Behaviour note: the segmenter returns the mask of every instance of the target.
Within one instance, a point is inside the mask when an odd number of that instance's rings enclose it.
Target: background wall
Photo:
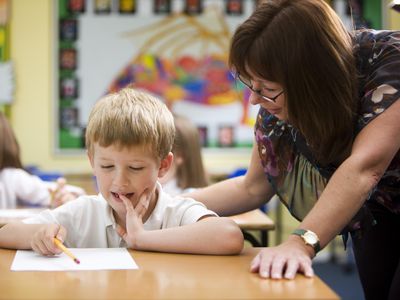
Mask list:
[[[11,9],[10,39],[11,47],[10,58],[15,62],[16,89],[15,100],[11,109],[11,121],[22,149],[22,156],[24,164],[35,164],[45,170],[59,170],[69,173],[90,173],[90,166],[85,155],[63,154],[55,153],[54,140],[54,122],[55,110],[53,100],[53,86],[54,66],[53,51],[54,47],[53,42],[55,34],[54,29],[53,0],[11,0]],[[240,152],[223,149],[219,151],[208,151],[204,152],[206,167],[214,173],[224,172],[237,167],[247,166],[250,154],[250,150],[244,150]],[[388,29],[400,29],[400,14],[393,11],[386,12],[388,20],[386,22]]]
[[[54,66],[53,50],[55,46],[53,43],[55,35],[53,9],[54,2],[50,0],[13,0],[11,10],[11,58],[15,63],[15,71],[17,84],[16,89],[15,101],[12,105],[11,114],[11,121],[14,128],[22,150],[22,156],[24,164],[34,164],[45,170],[60,170],[67,173],[90,173],[90,167],[84,154],[64,154],[56,153],[54,149],[55,137],[54,121],[55,117],[55,107],[53,102]],[[234,168],[246,166],[249,160],[250,150],[232,151],[227,148],[222,151],[206,151],[204,155],[207,168],[215,173],[229,171]]]
[[[52,0],[12,0],[11,5],[11,30],[10,35],[11,51],[10,56],[15,63],[16,85],[15,101],[12,105],[11,114],[11,121],[14,128],[22,150],[22,156],[24,164],[36,164],[45,169],[52,169],[76,171],[90,171],[88,163],[84,155],[76,156],[59,156],[53,152],[54,136],[54,123],[53,88],[53,47],[52,43],[54,34],[53,29]]]

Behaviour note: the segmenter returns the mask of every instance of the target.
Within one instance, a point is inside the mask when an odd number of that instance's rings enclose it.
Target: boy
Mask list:
[[[109,95],[97,102],[90,115],[86,133],[86,142],[87,152],[100,192],[98,196],[84,196],[52,210],[46,210],[37,216],[27,219],[22,222],[10,223],[0,229],[0,247],[18,249],[31,249],[43,255],[53,255],[61,252],[52,240],[55,236],[68,247],[83,248],[98,247],[126,247],[139,250],[186,253],[227,255],[240,253],[243,246],[243,236],[237,225],[229,219],[216,217],[215,213],[207,209],[204,205],[189,198],[172,197],[164,193],[157,179],[167,173],[173,160],[172,148],[175,131],[173,117],[163,102],[148,94],[127,88],[117,93]]]

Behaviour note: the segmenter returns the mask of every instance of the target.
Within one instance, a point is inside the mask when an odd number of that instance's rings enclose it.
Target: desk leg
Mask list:
[[[261,235],[261,243],[262,247],[268,247],[269,240],[268,235],[268,231],[266,230],[262,230],[260,231]]]
[[[249,242],[253,247],[262,247],[262,246],[258,240],[251,234],[248,232],[244,230],[242,230],[243,235],[245,240]]]
[[[242,230],[243,235],[245,240],[249,242],[253,247],[267,247],[268,245],[268,231],[266,230],[260,230],[261,239],[261,243],[250,233],[244,230]]]

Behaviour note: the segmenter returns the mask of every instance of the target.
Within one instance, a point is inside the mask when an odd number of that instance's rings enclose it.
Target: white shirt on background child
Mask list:
[[[49,182],[41,180],[38,176],[32,175],[20,168],[5,168],[0,171],[0,209],[12,208],[16,208],[18,204],[25,205],[46,206],[50,205],[51,197],[50,193],[48,189],[56,189],[56,182]],[[67,185],[66,188],[71,192],[75,192],[78,194],[84,194],[83,188]]]
[[[23,220],[24,223],[31,224],[54,223],[59,224],[65,227],[67,231],[67,236],[64,242],[67,247],[80,248],[107,248],[126,247],[125,241],[120,237],[116,231],[116,223],[111,208],[101,194],[92,196],[82,196],[75,200],[67,203],[53,210],[45,210],[36,216]],[[218,216],[214,212],[209,210],[201,203],[190,198],[174,197],[164,193],[160,183],[157,183],[158,197],[156,205],[153,211],[143,226],[145,230],[154,230],[185,225],[197,222],[202,217],[207,215]]]

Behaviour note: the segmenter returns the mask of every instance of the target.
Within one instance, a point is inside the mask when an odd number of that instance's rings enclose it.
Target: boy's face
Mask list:
[[[112,145],[108,147],[102,147],[95,143],[93,148],[93,152],[89,157],[97,183],[99,190],[103,196],[116,213],[119,218],[125,221],[126,211],[125,206],[119,196],[122,194],[130,200],[135,207],[144,191],[149,190],[154,192],[158,177],[162,177],[168,170],[172,161],[172,153],[160,161],[153,156],[145,147],[138,146],[126,147],[120,148]],[[155,200],[154,194],[151,201]]]

